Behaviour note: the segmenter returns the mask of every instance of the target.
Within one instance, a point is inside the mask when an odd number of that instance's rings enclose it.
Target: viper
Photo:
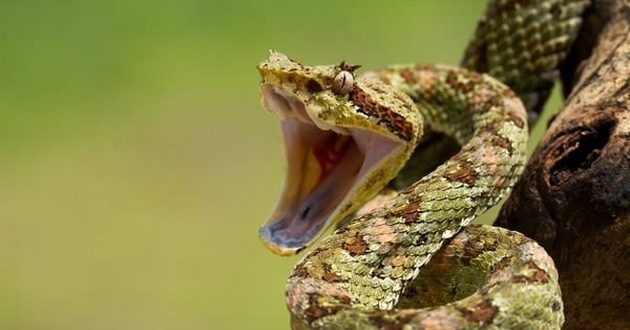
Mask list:
[[[472,329],[559,329],[564,321],[558,276],[551,259],[538,244],[518,233],[494,227],[468,224],[507,194],[523,169],[528,131],[528,112],[544,103],[562,62],[578,31],[587,0],[520,1],[491,0],[460,67],[424,64],[393,65],[359,74],[357,66],[343,62],[333,65],[306,66],[274,50],[258,67],[261,77],[262,106],[279,117],[287,163],[285,184],[277,206],[258,233],[267,247],[277,254],[293,255],[310,246],[309,252],[294,267],[287,285],[287,302],[293,328],[352,329]],[[431,131],[450,136],[461,147],[455,155],[415,182],[394,192],[387,185],[419,154],[417,148]],[[336,227],[332,233],[320,239],[330,227]]]

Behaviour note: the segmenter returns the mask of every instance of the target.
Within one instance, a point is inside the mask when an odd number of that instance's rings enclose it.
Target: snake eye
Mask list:
[[[344,95],[349,93],[352,89],[354,83],[354,79],[353,74],[347,71],[343,70],[334,77],[332,88],[335,93]]]

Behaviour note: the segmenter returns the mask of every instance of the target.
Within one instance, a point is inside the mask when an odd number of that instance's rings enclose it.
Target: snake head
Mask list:
[[[355,77],[354,70],[358,67],[346,64],[319,66],[305,66],[280,53],[272,51],[268,59],[259,64],[258,68],[262,77],[261,90],[263,107],[280,117],[287,165],[287,171],[283,191],[275,209],[259,231],[262,240],[270,250],[281,255],[293,255],[315,240],[326,228],[341,221],[381,190],[395,175],[413,150],[421,124],[416,111],[411,111],[415,106],[408,96],[380,82]]]

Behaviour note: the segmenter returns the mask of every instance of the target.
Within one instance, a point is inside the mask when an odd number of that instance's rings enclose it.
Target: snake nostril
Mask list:
[[[321,92],[323,89],[323,87],[315,79],[311,79],[307,82],[306,87],[308,92],[312,94],[315,93]]]

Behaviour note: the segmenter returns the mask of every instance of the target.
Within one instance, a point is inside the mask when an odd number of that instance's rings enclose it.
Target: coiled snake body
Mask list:
[[[490,226],[470,226],[459,232],[508,192],[524,166],[528,116],[519,95],[530,108],[540,104],[569,45],[575,36],[586,1],[502,1],[492,1],[463,62],[466,67],[488,71],[514,88],[517,94],[493,77],[464,69],[437,65],[397,65],[355,76],[353,65],[305,66],[275,51],[260,65],[264,106],[281,117],[288,167],[285,189],[269,221],[260,230],[261,238],[274,253],[295,254],[312,242],[328,227],[356,213],[357,209],[380,192],[380,196],[328,236],[322,239],[294,268],[287,284],[287,299],[293,328],[374,329],[559,328],[563,322],[562,305],[554,264],[539,245],[519,234]],[[383,189],[405,164],[428,129],[452,136],[462,147],[456,155],[417,182],[397,193],[386,193]]]

